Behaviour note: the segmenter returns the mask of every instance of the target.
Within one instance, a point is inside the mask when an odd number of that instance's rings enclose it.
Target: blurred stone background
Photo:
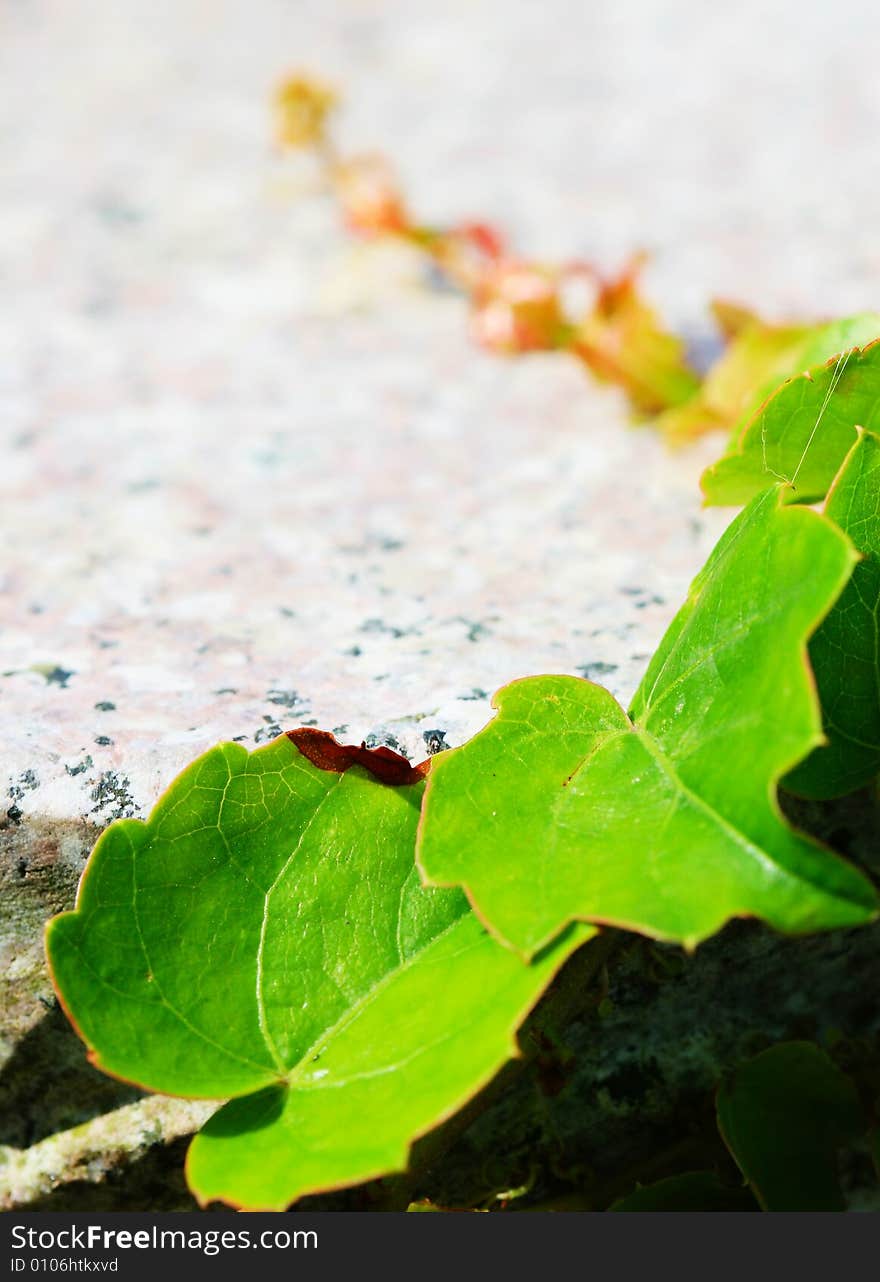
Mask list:
[[[650,249],[649,293],[695,345],[712,342],[707,299],[726,295],[777,316],[831,314],[877,306],[879,273],[877,6],[858,0],[827,6],[749,1],[723,9],[683,0],[404,3],[381,0],[198,2],[4,0],[0,9],[0,652],[3,1035],[7,1204],[32,1204],[70,1181],[122,1188],[128,1164],[191,1127],[203,1108],[151,1100],[91,1073],[54,1005],[39,938],[44,917],[68,905],[96,831],[118,815],[143,815],[181,767],[221,738],[256,745],[299,723],[336,729],[343,739],[393,742],[414,758],[463,740],[490,717],[489,694],[510,678],[547,670],[593,675],[625,699],[729,514],[701,512],[696,478],[718,442],[672,456],[646,429],[629,430],[621,397],[595,386],[564,356],[499,361],[470,345],[464,305],[405,253],[350,243],[314,167],[273,150],[267,97],[280,76],[299,67],[330,77],[346,97],[338,131],[343,150],[383,149],[395,163],[414,208],[427,220],[496,220],[525,254],[619,266],[634,248]]]

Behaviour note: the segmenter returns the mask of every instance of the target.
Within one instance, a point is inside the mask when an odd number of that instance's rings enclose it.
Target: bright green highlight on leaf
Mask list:
[[[713,429],[727,430],[734,447],[743,430],[765,400],[785,381],[847,349],[863,345],[880,336],[880,314],[868,313],[813,325],[771,324],[757,316],[717,303],[716,310],[726,329],[725,317],[736,320],[731,340],[718,361],[710,368],[696,396],[683,405],[672,408],[659,417],[656,424],[670,440],[685,441]]]
[[[782,385],[752,418],[729,453],[704,472],[701,483],[708,505],[738,505],[781,481],[792,485],[790,499],[799,502],[812,502],[824,498],[856,437],[856,427],[880,430],[880,342],[845,352]],[[875,336],[880,333],[880,318],[875,318]]]
[[[783,781],[794,793],[819,798],[842,796],[867,784],[880,773],[880,436],[861,432],[830,492],[824,511],[849,537],[862,556],[840,598],[810,643],[810,658],[817,681],[828,744],[817,749]]]
[[[410,1141],[462,1106],[516,1051],[515,1030],[561,963],[593,930],[570,934],[529,968],[485,933],[460,894],[422,888],[412,859],[423,784],[389,788],[358,768],[339,774],[318,770],[283,736],[251,755],[234,743],[213,749],[181,774],[145,823],[124,820],[111,826],[96,845],[80,887],[76,910],[51,921],[46,943],[58,992],[99,1067],[154,1090],[203,1097],[241,1096],[213,1117],[191,1149],[188,1170],[195,1194],[251,1208],[281,1209],[306,1192],[355,1182],[406,1166]]]
[[[718,1126],[727,1145],[762,1206],[767,1211],[839,1211],[845,1209],[837,1172],[837,1149],[862,1135],[865,1124],[855,1087],[820,1048],[809,1042],[790,1042],[773,1047],[747,1062],[719,1091],[717,1103]]]
[[[655,425],[671,442],[685,442],[712,430],[724,430],[736,440],[743,424],[782,380],[804,367],[797,359],[813,332],[809,326],[780,326],[767,324],[753,315],[732,338],[720,357],[709,369],[696,395],[682,405],[674,405],[659,416]]]
[[[877,898],[869,882],[847,863],[787,826],[774,794],[779,777],[821,741],[820,716],[806,660],[806,640],[836,600],[856,560],[848,541],[831,522],[805,508],[781,506],[777,492],[758,497],[723,535],[656,653],[632,706],[632,722],[607,691],[575,677],[551,676],[516,681],[496,695],[497,718],[465,746],[434,758],[420,826],[418,861],[429,882],[465,887],[479,915],[502,940],[530,956],[574,919],[612,924],[693,946],[735,915],[758,915],[780,930],[795,932],[859,924],[874,916]]]

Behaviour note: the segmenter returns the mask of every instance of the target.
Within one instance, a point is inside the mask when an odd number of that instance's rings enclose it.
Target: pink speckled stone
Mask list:
[[[699,335],[707,296],[723,292],[777,310],[841,310],[876,304],[878,269],[876,160],[880,88],[865,22],[877,33],[875,7],[742,4],[728,12],[689,3],[410,6],[402,3],[101,3],[81,7],[38,0],[3,14],[4,199],[0,207],[2,459],[0,598],[1,785],[17,814],[98,820],[145,811],[183,765],[221,738],[259,744],[288,726],[316,723],[353,740],[390,734],[414,758],[473,733],[490,715],[487,694],[513,677],[543,671],[591,673],[625,698],[727,517],[700,512],[696,479],[713,446],[670,457],[649,432],[627,431],[621,399],[592,385],[568,359],[547,357],[504,363],[472,349],[460,300],[434,290],[408,255],[348,245],[309,165],[282,162],[268,147],[267,91],[288,65],[308,65],[336,77],[349,91],[345,145],[385,146],[400,164],[415,206],[429,217],[497,217],[526,251],[618,262],[638,244],[655,248],[652,291],[684,329]]]

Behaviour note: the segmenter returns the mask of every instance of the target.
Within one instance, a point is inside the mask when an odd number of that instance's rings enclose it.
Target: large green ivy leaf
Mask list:
[[[701,483],[708,505],[738,505],[781,481],[791,483],[790,501],[812,502],[824,497],[856,437],[856,428],[880,429],[880,341],[845,352],[782,385],[748,423],[731,451],[703,473]]]
[[[236,744],[221,745],[198,760],[175,781],[145,823],[128,820],[113,824],[97,843],[81,883],[75,910],[50,922],[46,943],[58,994],[100,1068],[154,1090],[190,1096],[237,1097],[211,1119],[191,1148],[188,1169],[195,1194],[251,1208],[282,1208],[305,1192],[357,1182],[406,1166],[410,1141],[456,1110],[516,1052],[514,1032],[564,958],[593,931],[573,933],[528,967],[484,932],[460,893],[424,889],[412,859],[423,783],[385,786],[359,766],[340,774],[317,768],[285,736],[250,754]]]
[[[786,824],[777,804],[776,781],[821,741],[821,721],[805,653],[807,638],[838,596],[856,559],[847,539],[831,522],[806,508],[781,506],[777,492],[759,496],[723,535],[653,659],[628,717],[608,692],[589,682],[561,675],[515,681],[496,695],[497,718],[468,744],[434,758],[421,819],[418,860],[430,883],[465,887],[479,915],[503,940],[530,956],[575,918],[612,924],[693,946],[735,915],[756,914],[781,930],[794,932],[866,922],[876,911],[876,894],[859,872]]]
[[[838,601],[810,643],[810,657],[818,687],[828,745],[818,748],[784,780],[785,787],[804,796],[823,798],[845,795],[870,782],[880,773],[880,436],[861,432],[829,494],[825,512],[846,533],[862,556]]]
[[[746,1063],[720,1088],[717,1101],[718,1123],[722,1136],[764,1210],[771,1211],[837,1211],[845,1209],[837,1171],[837,1149],[862,1135],[865,1124],[855,1086],[818,1047],[808,1042],[792,1042],[774,1046]]]
[[[880,315],[871,313],[810,325],[781,325],[768,323],[759,317],[722,304],[716,304],[715,309],[723,328],[728,329],[727,319],[734,313],[731,341],[719,359],[709,370],[697,395],[685,404],[666,411],[657,421],[657,425],[671,441],[684,441],[711,430],[727,430],[734,447],[744,428],[765,401],[783,381],[827,360],[844,350],[863,345],[880,336]]]

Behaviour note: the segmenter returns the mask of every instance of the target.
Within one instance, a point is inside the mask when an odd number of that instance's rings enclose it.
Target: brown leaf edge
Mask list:
[[[302,727],[285,733],[301,754],[320,770],[343,773],[356,764],[366,769],[379,781],[390,786],[407,786],[426,779],[431,765],[430,758],[415,766],[403,755],[384,745],[368,749],[363,741],[360,745],[341,744],[331,732],[309,727]]]

